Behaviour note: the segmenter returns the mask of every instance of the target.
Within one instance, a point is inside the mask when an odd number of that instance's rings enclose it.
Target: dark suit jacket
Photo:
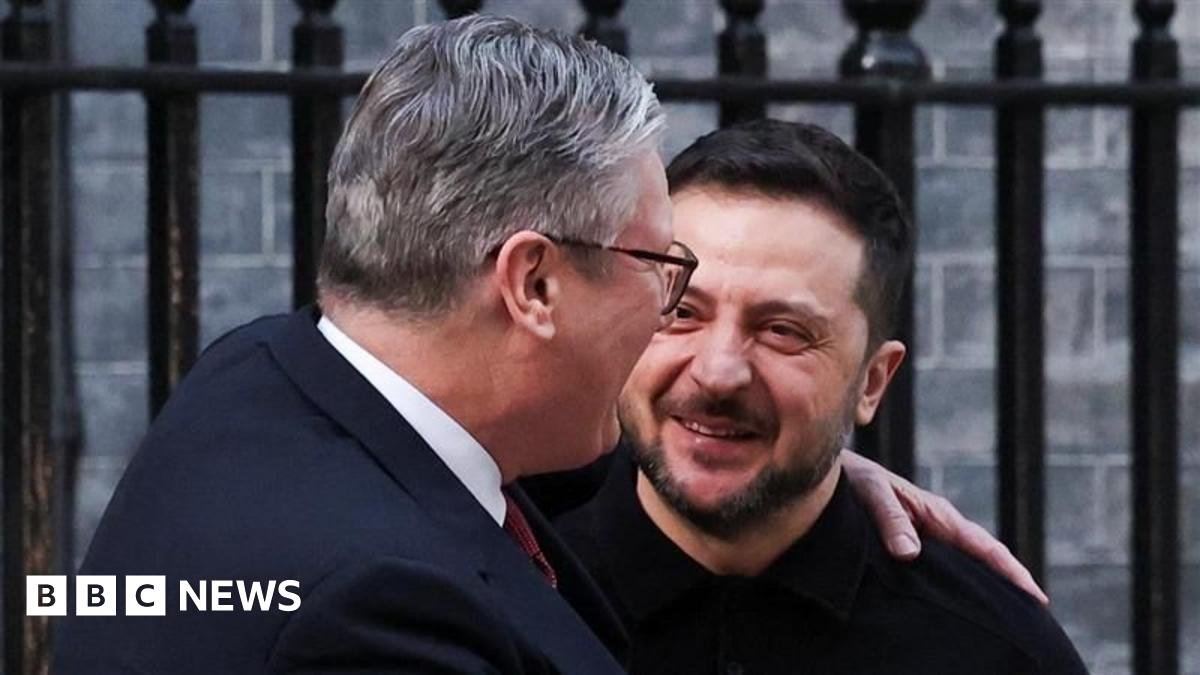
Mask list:
[[[604,673],[620,671],[598,636],[613,650],[623,649],[625,636],[603,597],[538,512],[517,490],[517,497],[558,574],[561,588],[557,593],[403,418],[330,346],[316,328],[316,312],[305,309],[289,316],[263,318],[232,332],[207,350],[157,418],[119,485],[97,531],[80,574],[154,574],[167,576],[166,617],[126,617],[122,601],[115,617],[67,617],[59,623],[52,669],[65,673],[411,672]],[[180,580],[298,580],[303,604],[295,611],[180,611],[178,587]]]

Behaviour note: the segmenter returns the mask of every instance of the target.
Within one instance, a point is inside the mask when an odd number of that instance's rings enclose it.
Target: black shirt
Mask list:
[[[627,456],[618,456],[601,490],[585,505],[558,518],[556,524],[608,596],[630,632],[633,644],[627,665],[632,673],[824,673],[951,673],[956,674],[1087,673],[1080,658],[1055,620],[1033,599],[980,564],[935,541],[927,541],[917,562],[903,563],[890,558],[843,476],[831,500],[811,530],[758,577],[720,576],[707,571],[662,534],[641,508],[635,493],[635,468]]]

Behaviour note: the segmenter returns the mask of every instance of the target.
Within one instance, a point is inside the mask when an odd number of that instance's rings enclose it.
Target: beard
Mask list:
[[[712,507],[702,507],[689,500],[682,486],[671,473],[661,442],[646,442],[630,427],[626,432],[635,462],[667,505],[707,535],[729,541],[747,529],[763,523],[784,508],[807,496],[827,477],[842,449],[849,442],[853,427],[856,385],[850,388],[840,408],[830,415],[812,422],[813,434],[795,446],[785,449],[784,456],[807,458],[781,467],[769,466],[761,471],[744,487]],[[654,406],[659,419],[666,419],[661,410],[694,410],[712,416],[720,416],[770,437],[765,432],[777,432],[778,426],[773,415],[753,410],[737,397],[718,400],[687,400],[675,405],[663,400]]]

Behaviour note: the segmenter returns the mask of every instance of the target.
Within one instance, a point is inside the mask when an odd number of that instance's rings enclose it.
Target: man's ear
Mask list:
[[[882,343],[870,357],[866,365],[860,388],[856,410],[856,421],[858,425],[865,425],[871,422],[888,385],[905,357],[906,347],[901,341],[889,340]]]
[[[540,234],[529,231],[521,231],[508,238],[498,251],[496,265],[496,279],[505,307],[514,323],[540,338],[547,340],[555,336],[554,310],[561,299],[561,288],[560,277],[562,259],[557,250],[547,238]]]

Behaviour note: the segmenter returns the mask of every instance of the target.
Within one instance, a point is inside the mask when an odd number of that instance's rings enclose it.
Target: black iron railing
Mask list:
[[[1178,47],[1169,30],[1174,0],[1131,0],[1141,30],[1132,47],[1133,71],[1130,81],[1118,83],[1050,83],[1042,80],[1042,45],[1035,27],[1042,4],[1039,0],[997,0],[1003,30],[995,48],[994,82],[931,82],[922,51],[907,33],[925,9],[925,0],[841,0],[858,33],[841,58],[841,80],[783,81],[768,79],[767,39],[757,22],[765,0],[720,0],[727,26],[716,38],[719,76],[708,79],[659,79],[655,86],[662,100],[717,102],[722,124],[765,115],[767,102],[816,101],[854,105],[856,144],[889,174],[911,206],[915,193],[913,114],[916,107],[929,104],[984,105],[996,108],[997,198],[999,530],[1003,538],[1040,579],[1044,569],[1044,429],[1043,242],[1045,109],[1050,106],[1119,106],[1131,110],[1131,200],[1134,655],[1136,673],[1169,675],[1179,670],[1178,379],[1178,121],[1181,108],[1200,106],[1200,84],[1179,82]],[[298,305],[312,300],[315,263],[324,228],[325,174],[340,125],[340,102],[360,88],[366,74],[342,72],[342,31],[330,15],[337,0],[295,0],[303,14],[293,33],[293,70],[281,72],[196,68],[196,30],[187,16],[191,0],[152,0],[158,15],[147,31],[147,68],[100,68],[50,63],[50,19],[40,0],[9,0],[11,14],[2,22],[3,61],[0,65],[3,138],[4,607],[5,669],[11,674],[45,669],[47,621],[24,616],[24,575],[62,572],[57,492],[65,470],[51,444],[54,371],[66,351],[53,351],[56,309],[51,300],[55,129],[51,113],[55,92],[86,90],[142,91],[147,101],[150,409],[157,409],[194,360],[198,344],[198,95],[238,92],[288,96],[291,100],[294,220],[294,299]],[[905,364],[873,426],[860,436],[861,449],[907,476],[912,474],[914,442],[913,369]],[[622,53],[628,51],[621,0],[580,0],[588,16],[581,32]],[[483,0],[440,0],[450,18],[483,9]],[[900,338],[914,345],[910,284]]]

